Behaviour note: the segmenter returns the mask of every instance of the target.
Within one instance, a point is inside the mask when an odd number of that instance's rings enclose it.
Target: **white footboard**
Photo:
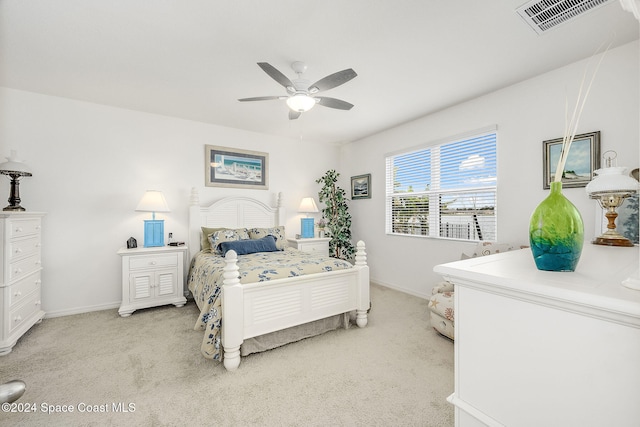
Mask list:
[[[222,294],[222,343],[224,350],[224,365],[227,370],[234,370],[240,365],[240,346],[245,339],[284,329],[350,311],[356,310],[356,323],[360,328],[367,325],[367,313],[370,305],[369,288],[369,269],[366,263],[365,244],[360,240],[357,245],[356,262],[352,269],[321,273],[271,281],[241,285],[238,277],[237,256],[234,251],[229,251],[225,257],[224,282]]]

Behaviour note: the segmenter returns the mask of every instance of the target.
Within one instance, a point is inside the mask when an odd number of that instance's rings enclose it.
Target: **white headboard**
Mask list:
[[[278,193],[277,205],[273,208],[258,200],[247,197],[239,196],[227,197],[219,200],[207,207],[201,207],[198,193],[195,187],[191,190],[189,213],[189,251],[192,257],[200,250],[201,236],[201,227],[224,227],[228,228],[257,227],[263,228],[285,225],[285,210],[282,206],[282,193]]]

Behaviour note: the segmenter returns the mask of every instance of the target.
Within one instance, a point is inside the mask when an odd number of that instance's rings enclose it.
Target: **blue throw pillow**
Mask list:
[[[226,254],[230,250],[234,250],[239,255],[261,252],[268,252],[279,251],[276,245],[276,241],[274,237],[269,235],[259,239],[240,240],[223,242],[219,244],[222,254]]]

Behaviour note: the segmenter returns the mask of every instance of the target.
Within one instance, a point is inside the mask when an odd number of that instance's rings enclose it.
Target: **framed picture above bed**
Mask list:
[[[225,147],[210,145],[205,145],[205,186],[217,187],[247,188],[258,189],[268,189],[268,165],[269,157],[268,153]]]
[[[360,199],[371,198],[371,174],[366,174],[362,175],[356,176],[351,177],[351,200]]]
[[[570,148],[562,179],[562,184],[563,188],[584,187],[593,179],[593,171],[600,168],[600,132],[596,131],[575,136]],[[550,183],[554,180],[555,172],[559,159],[562,147],[563,137],[551,140],[543,141],[543,189],[550,189]]]

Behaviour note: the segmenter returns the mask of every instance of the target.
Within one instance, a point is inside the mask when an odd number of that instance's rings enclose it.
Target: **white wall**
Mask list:
[[[131,235],[143,244],[143,220],[151,215],[133,211],[146,189],[158,189],[163,191],[172,212],[156,216],[165,220],[165,235],[171,231],[178,240],[187,240],[188,205],[191,188],[195,186],[200,193],[201,204],[208,204],[226,195],[239,194],[251,196],[270,204],[275,203],[277,192],[283,191],[288,216],[287,235],[300,233],[297,209],[302,196],[316,196],[320,186],[314,182],[327,170],[337,166],[338,148],[259,134],[195,122],[4,88],[0,88],[0,156],[7,156],[13,148],[33,171],[33,177],[22,179],[20,185],[21,203],[27,210],[48,212],[43,223],[43,309],[51,316],[119,306],[121,299],[120,257],[115,253]],[[204,144],[211,144],[267,152],[270,157],[270,175],[269,190],[239,190],[204,186]],[[9,194],[9,182],[3,180],[0,185],[0,196],[4,202]],[[314,152],[313,161],[308,161],[310,152]]]
[[[492,125],[498,125],[498,240],[528,245],[528,224],[531,213],[549,192],[542,189],[542,141],[561,137],[564,132],[564,108],[567,95],[570,105],[575,102],[586,60],[422,118],[343,147],[340,167],[343,188],[349,189],[349,176],[372,173],[372,199],[351,201],[354,238],[366,241],[372,281],[417,295],[427,297],[440,277],[431,271],[435,265],[459,259],[461,252],[475,244],[426,238],[385,235],[385,169],[384,158],[386,153],[423,144],[428,144],[448,137]],[[601,152],[612,149],[618,152],[619,166],[639,167],[639,157],[639,45],[637,41],[608,52],[601,66],[581,118],[578,133],[601,131]],[[574,203],[582,214],[585,225],[585,245],[595,236],[596,201],[588,199],[583,188],[564,189],[564,194]]]

